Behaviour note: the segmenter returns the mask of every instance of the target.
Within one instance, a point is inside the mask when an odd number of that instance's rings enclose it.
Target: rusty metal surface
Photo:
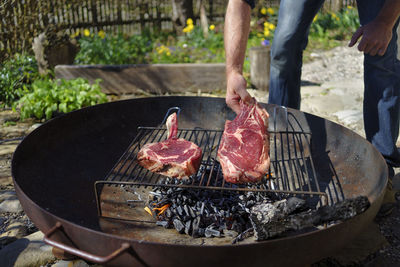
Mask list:
[[[179,241],[170,242],[170,238],[146,240],[131,228],[140,227],[136,225],[126,226],[115,220],[108,220],[98,217],[93,186],[94,182],[108,173],[135,135],[137,126],[142,125],[148,126],[157,125],[162,119],[164,110],[172,106],[180,106],[183,110],[180,120],[182,127],[192,128],[196,126],[207,128],[222,129],[226,119],[234,116],[225,105],[224,99],[210,98],[175,97],[158,97],[117,102],[91,107],[60,117],[41,126],[24,139],[15,152],[12,164],[12,173],[17,194],[26,213],[42,232],[47,232],[59,221],[62,225],[65,233],[54,233],[55,240],[99,256],[105,256],[120,248],[123,242],[130,243],[130,249],[113,260],[108,264],[118,266],[214,266],[221,265],[244,266],[261,266],[267,263],[271,266],[297,266],[311,263],[325,257],[354,237],[373,219],[379,207],[387,181],[387,171],[385,162],[375,148],[358,135],[338,125],[318,117],[292,110],[293,117],[305,130],[313,133],[312,151],[321,191],[326,192],[332,202],[360,195],[367,195],[372,206],[364,213],[348,221],[320,230],[288,237],[259,242],[249,242],[236,245],[213,239],[206,244],[196,244]],[[124,226],[125,233],[115,234],[113,230]],[[265,105],[270,113],[273,106]]]

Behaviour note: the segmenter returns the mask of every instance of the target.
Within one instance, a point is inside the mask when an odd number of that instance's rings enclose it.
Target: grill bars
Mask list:
[[[217,159],[217,151],[224,131],[197,128],[191,129],[178,129],[178,137],[195,143],[202,148],[203,154],[201,165],[197,173],[187,180],[179,183],[171,183],[167,177],[150,172],[139,165],[136,160],[137,154],[144,144],[161,141],[167,139],[167,130],[163,127],[138,127],[138,132],[131,144],[104,180],[95,182],[95,190],[97,198],[99,204],[99,186],[106,185],[159,186],[217,190],[272,192],[296,195],[306,195],[320,199],[323,205],[327,205],[327,194],[320,191],[319,184],[317,179],[311,154],[311,134],[304,131],[296,131],[289,119],[290,114],[286,108],[280,108],[283,112],[286,123],[283,130],[277,130],[277,107],[273,113],[273,129],[269,130],[270,136],[270,151],[271,165],[270,172],[265,176],[260,184],[254,185],[246,184],[238,185],[225,182],[220,165]],[[171,108],[167,113],[162,124],[163,125],[171,110],[176,108]]]

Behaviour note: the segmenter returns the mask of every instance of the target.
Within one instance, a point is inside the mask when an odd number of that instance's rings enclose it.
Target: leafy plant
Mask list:
[[[57,79],[59,80],[43,79],[36,80],[32,85],[32,92],[26,94],[17,102],[16,106],[20,107],[21,119],[32,117],[39,119],[50,119],[57,113],[66,113],[80,108],[102,103],[107,102],[107,98],[105,94],[101,92],[99,84],[101,80],[97,80],[93,85],[83,78],[78,78],[73,80]]]
[[[0,67],[0,107],[10,106],[17,100],[21,97],[24,91],[30,91],[30,84],[36,79],[40,77],[38,70],[36,61],[33,57],[26,54],[16,54],[11,58],[4,62],[2,67]],[[23,91],[23,86],[25,88]]]
[[[348,6],[339,12],[324,12],[320,13],[315,17],[310,29],[310,35],[314,37],[320,38],[321,40],[332,39],[338,40],[342,40],[349,37],[359,26],[359,20],[357,10],[351,6]]]
[[[101,31],[96,35],[88,33],[87,30],[82,37],[78,37],[78,41],[81,49],[75,58],[75,64],[136,64],[147,63],[148,60],[146,56],[148,52],[152,51],[152,43],[149,34],[145,33],[138,35],[133,35],[129,37],[119,34],[114,36],[108,35]]]

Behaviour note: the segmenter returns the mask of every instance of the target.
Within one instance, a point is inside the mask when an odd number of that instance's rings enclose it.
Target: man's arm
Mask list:
[[[224,34],[224,41],[226,60],[226,74],[227,82],[226,103],[232,110],[238,114],[240,111],[239,101],[242,100],[248,103],[253,101],[246,89],[246,81],[242,74],[247,42],[250,28],[250,21],[251,9],[249,5],[242,0],[230,0],[226,12]]]
[[[369,23],[365,25],[360,27],[353,35],[349,45],[351,47],[356,43],[361,36],[362,36],[361,40],[358,46],[358,50],[363,52],[372,56],[379,55],[381,56],[385,54],[387,47],[389,43],[392,38],[392,30],[400,14],[400,0],[386,0],[381,10],[375,19]]]

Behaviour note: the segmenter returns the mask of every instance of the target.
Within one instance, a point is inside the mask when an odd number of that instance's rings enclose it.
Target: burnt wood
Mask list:
[[[271,204],[267,203],[255,205],[251,210],[250,217],[253,227],[255,236],[257,240],[264,240],[276,237],[290,231],[300,230],[321,225],[325,223],[330,223],[338,221],[344,221],[349,219],[364,212],[370,205],[368,198],[364,196],[360,196],[354,199],[349,199],[336,203],[332,206],[324,206],[320,207],[316,210],[310,210],[295,214],[290,214],[295,210],[302,207],[301,201],[295,204],[289,203],[295,201],[284,200]]]

